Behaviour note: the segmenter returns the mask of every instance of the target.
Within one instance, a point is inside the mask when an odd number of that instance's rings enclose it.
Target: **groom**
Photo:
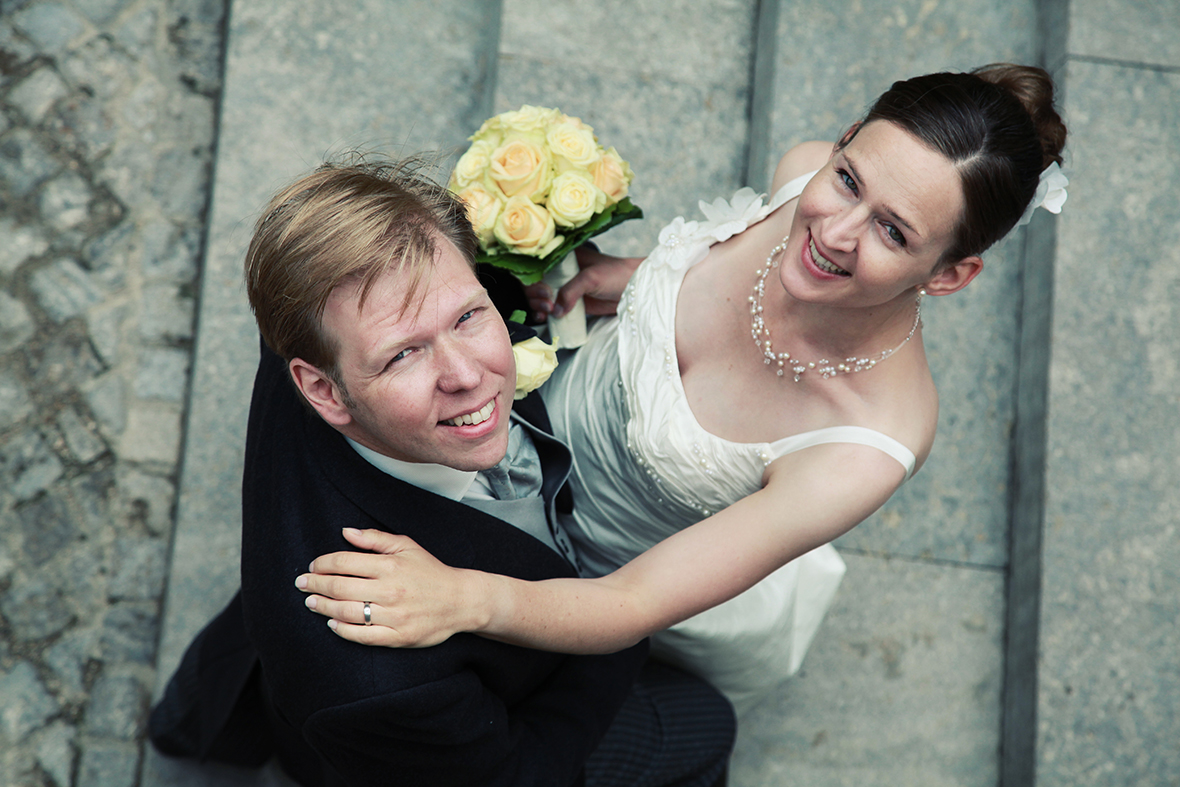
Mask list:
[[[275,196],[257,227],[246,262],[247,291],[265,344],[250,410],[243,488],[242,591],[193,643],[150,720],[150,738],[163,753],[258,766],[275,753],[285,771],[302,784],[561,785],[710,785],[720,782],[734,734],[732,710],[704,681],[646,660],[646,643],[612,655],[580,657],[534,651],[462,633],[433,648],[397,650],[365,647],[337,637],[307,608],[293,581],[319,555],[349,548],[341,528],[379,528],[409,536],[446,563],[530,579],[576,576],[576,561],[555,515],[570,504],[562,486],[571,466],[567,448],[550,435],[543,405],[534,393],[513,406],[516,373],[508,331],[474,272],[475,238],[460,204],[405,166],[325,166]]]

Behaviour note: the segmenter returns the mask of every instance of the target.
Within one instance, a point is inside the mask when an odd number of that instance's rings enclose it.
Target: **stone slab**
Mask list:
[[[1176,67],[1180,67],[1180,4],[1173,0],[1126,2],[1112,3],[1105,0],[1070,0],[1070,27],[1068,45],[1070,55],[1108,58],[1131,62]]]
[[[1180,74],[1073,60],[1067,67],[1067,108],[1072,135],[1074,180],[1059,224],[1048,430],[1038,718],[1038,785],[1169,784],[1180,771],[1180,720],[1175,711],[1180,698],[1180,546],[1177,527],[1180,516],[1180,332],[1180,209],[1173,186],[1180,172]]]
[[[494,110],[514,109],[525,103],[555,106],[593,126],[602,145],[615,146],[636,174],[631,197],[645,211],[645,218],[615,228],[595,241],[610,253],[644,256],[654,247],[659,230],[674,217],[699,218],[697,200],[731,196],[742,184],[748,123],[749,76],[755,3],[743,0],[609,2],[598,4],[560,4],[536,0],[506,0],[503,11],[501,55]]]
[[[938,438],[924,467],[881,512],[837,543],[878,553],[942,559],[999,567],[1007,563],[1009,440],[1013,423],[1022,235],[1018,233],[985,255],[986,270],[968,289],[949,298],[926,299],[923,336],[941,400]],[[774,84],[770,168],[789,147],[808,139],[836,140],[893,81],[940,70],[962,70],[995,61],[1036,62],[1037,11],[1031,0],[992,2],[940,3],[921,0],[861,0],[852,12],[843,5],[813,0],[781,4]]]
[[[732,763],[730,783],[736,787],[839,786],[992,787],[997,783],[1003,635],[1003,572],[844,553],[849,570],[833,607],[818,634],[800,673],[739,722],[739,740]]]

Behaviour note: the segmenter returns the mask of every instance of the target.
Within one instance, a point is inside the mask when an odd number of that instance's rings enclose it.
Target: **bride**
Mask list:
[[[1000,64],[965,73],[933,74],[895,83],[837,143],[806,142],[787,153],[777,167],[770,203],[744,188],[729,202],[702,203],[707,221],[672,221],[643,263],[590,253],[591,265],[559,295],[559,305],[585,294],[618,301],[618,317],[597,324],[589,341],[542,389],[557,435],[574,451],[574,518],[566,523],[589,578],[531,582],[443,566],[407,539],[378,531],[345,532],[352,545],[382,554],[337,553],[319,558],[300,581],[316,611],[331,618],[338,635],[365,644],[404,647],[430,645],[464,631],[536,648],[575,653],[612,652],[653,634],[653,651],[708,678],[742,710],[797,669],[844,570],[829,543],[876,511],[925,461],[935,436],[939,403],[922,342],[921,299],[949,295],[968,285],[982,269],[981,254],[1041,202],[1064,145],[1065,129],[1053,107],[1053,84],[1041,69]],[[372,626],[362,625],[362,599],[372,603]]]

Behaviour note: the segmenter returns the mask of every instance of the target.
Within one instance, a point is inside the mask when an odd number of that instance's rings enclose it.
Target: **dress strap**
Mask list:
[[[902,464],[906,472],[904,480],[908,481],[913,474],[916,463],[916,458],[913,452],[897,440],[882,433],[868,428],[856,426],[836,426],[812,431],[784,438],[771,444],[773,456],[777,457],[820,444],[847,443],[864,445],[878,449],[888,454]]]
[[[799,196],[806,185],[819,170],[816,170],[797,177],[789,181],[781,187],[774,195],[768,208],[768,212],[772,212],[783,204]]]

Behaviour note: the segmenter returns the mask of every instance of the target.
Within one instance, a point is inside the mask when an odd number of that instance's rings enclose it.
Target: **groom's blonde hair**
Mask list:
[[[330,294],[344,284],[359,282],[361,306],[378,277],[397,269],[405,276],[406,287],[403,308],[411,306],[420,286],[433,269],[439,237],[451,242],[473,268],[477,241],[461,202],[421,172],[426,164],[418,158],[399,161],[377,160],[354,154],[348,162],[326,163],[274,195],[257,224],[245,259],[245,279],[248,298],[264,342],[286,361],[299,357],[339,382],[335,339],[323,330],[322,317]]]

